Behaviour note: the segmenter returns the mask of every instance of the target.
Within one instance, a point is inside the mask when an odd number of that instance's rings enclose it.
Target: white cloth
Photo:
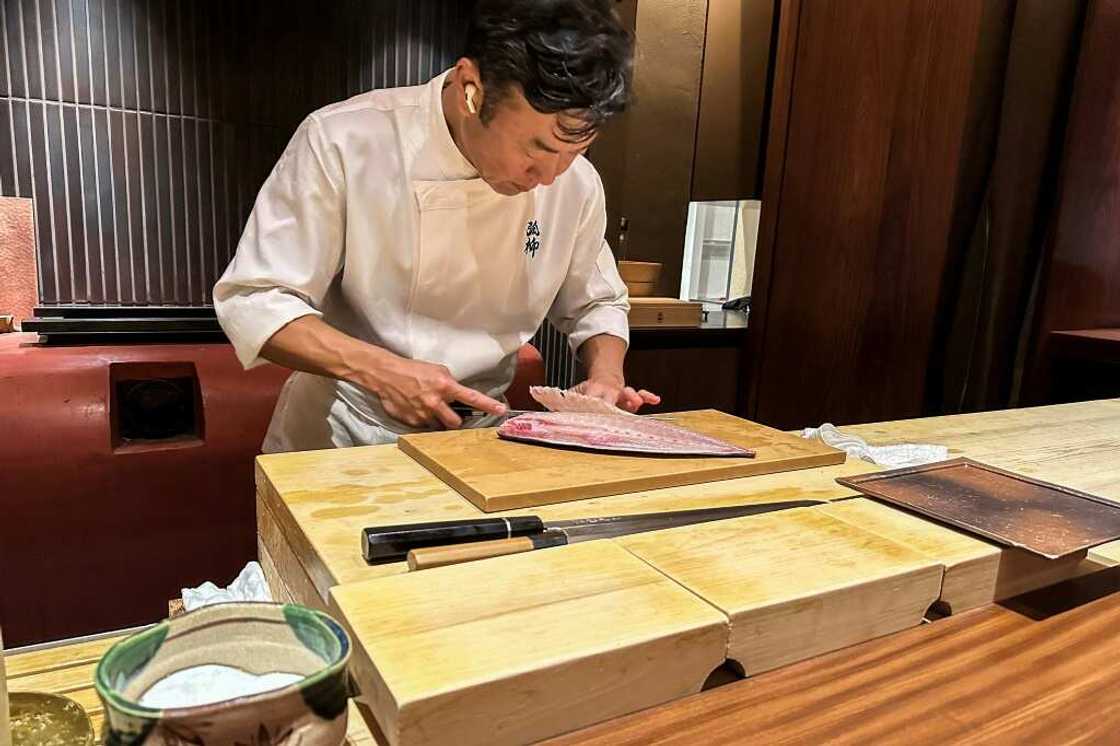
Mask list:
[[[138,703],[143,706],[157,709],[199,706],[257,694],[282,688],[304,679],[303,675],[283,672],[272,672],[258,675],[229,666],[218,664],[205,664],[176,671],[153,684],[140,698]]]
[[[190,611],[213,604],[242,601],[256,601],[269,602],[273,600],[261,567],[256,561],[251,560],[227,588],[220,588],[213,583],[208,581],[195,588],[181,588],[181,596],[186,611]]]
[[[517,349],[530,339],[546,316],[569,337],[573,350],[594,334],[608,333],[628,341],[627,295],[604,237],[606,217],[602,184],[593,166],[581,156],[551,184],[511,197],[499,195],[484,182],[454,144],[441,109],[444,73],[423,86],[372,91],[314,112],[300,126],[259,193],[233,261],[213,290],[216,313],[244,366],[261,364],[260,349],[277,330],[296,318],[315,314],[343,332],[409,358],[446,365],[457,380],[494,397],[501,397],[514,376]],[[265,451],[296,450],[388,441],[411,429],[387,417],[376,397],[352,384],[296,373],[284,388],[265,442]]]
[[[884,446],[871,446],[863,439],[851,434],[842,432],[830,423],[824,423],[818,428],[807,428],[802,431],[802,437],[808,439],[818,439],[830,446],[844,451],[849,455],[872,463],[890,468],[898,468],[942,461],[948,459],[948,450],[945,446],[929,444],[911,444],[907,443]]]

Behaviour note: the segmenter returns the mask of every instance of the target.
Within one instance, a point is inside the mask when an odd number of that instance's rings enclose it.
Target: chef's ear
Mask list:
[[[474,84],[469,83],[464,86],[465,94],[466,107],[471,114],[477,114],[478,110],[475,101],[478,89]]]

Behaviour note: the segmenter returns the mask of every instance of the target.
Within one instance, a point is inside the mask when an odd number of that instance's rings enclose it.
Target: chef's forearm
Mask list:
[[[591,380],[612,381],[622,385],[625,380],[623,367],[627,346],[625,341],[618,337],[610,334],[599,334],[588,339],[581,345],[578,351],[587,371],[587,378]]]
[[[275,333],[261,348],[261,357],[282,366],[327,377],[348,381],[371,388],[368,376],[376,371],[384,362],[385,357],[391,355],[387,350],[359,340],[334,328],[317,316],[307,315],[294,320]]]

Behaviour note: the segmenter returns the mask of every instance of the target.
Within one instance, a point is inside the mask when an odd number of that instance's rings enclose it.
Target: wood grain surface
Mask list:
[[[612,746],[763,743],[895,744],[994,743],[1022,744],[1113,743],[1120,727],[1120,639],[1114,634],[1120,620],[1120,579],[1112,569],[1053,588],[1044,598],[1066,601],[1041,620],[1028,605],[1026,614],[1000,606],[989,606],[853,647],[550,741],[550,746],[577,744]],[[1081,598],[1096,598],[1076,608],[1067,608]]]
[[[737,662],[750,675],[919,624],[929,606],[936,601],[941,588],[942,565],[934,559],[809,507],[624,537],[615,541],[726,614],[731,622],[727,657]]]
[[[958,613],[1099,569],[1109,563],[1103,559],[1086,559],[1086,552],[1080,552],[1060,560],[1047,560],[1017,549],[1001,547],[938,524],[913,514],[864,498],[833,502],[817,508],[824,513],[895,541],[939,562],[945,568],[939,600],[943,602],[942,613]]]
[[[754,458],[702,457],[667,457],[601,453],[499,440],[495,428],[435,432],[401,436],[398,445],[406,452],[486,513],[583,499],[838,464],[845,460],[845,454],[820,442],[808,440],[713,410],[660,415],[663,421],[755,451]]]
[[[1087,5],[1062,154],[1062,164],[1057,179],[1057,197],[1051,233],[1049,261],[1042,265],[1034,335],[1039,341],[1024,370],[1024,396],[1027,401],[1044,401],[1050,393],[1051,331],[1116,327],[1120,319],[1120,255],[1115,249],[1120,237],[1120,66],[1116,65],[1115,51],[1120,42],[1120,0],[1100,0]]]
[[[905,442],[938,443],[949,447],[949,458],[964,456],[990,465],[1120,502],[1120,472],[1115,457],[1120,448],[1120,398],[1043,407],[1026,408],[885,422],[851,426],[844,429],[878,446]]]
[[[375,715],[383,733],[393,745],[448,743],[452,733],[456,744],[514,744],[532,741],[699,691],[709,673],[723,662],[727,644],[727,620],[723,614],[618,546],[599,541],[338,586],[331,590],[331,612],[346,625],[355,644],[351,668],[362,690],[362,700]]]
[[[968,3],[811,1],[786,0],[781,4],[766,174],[750,325],[753,394],[748,412],[753,419],[784,428],[814,425],[825,419],[840,424],[921,414],[930,371],[939,355],[936,344],[942,304],[962,241],[958,211],[971,202],[971,191],[986,174],[971,158],[946,155],[981,151],[989,97],[976,94],[993,86],[994,56],[1006,43],[1006,28],[991,21],[1005,16],[1009,0],[976,0]]]
[[[324,599],[330,586],[408,571],[404,562],[369,567],[360,556],[359,538],[362,527],[479,517],[486,515],[397,448],[389,445],[259,456],[257,462],[258,499],[269,511],[258,511],[258,520],[271,536],[287,545],[306,578],[304,598],[313,593]],[[1116,468],[1115,455],[1120,449],[1120,399],[1055,406],[868,424],[844,428],[876,445],[910,442],[943,443],[952,456],[966,456],[1000,467],[1120,501],[1120,469]],[[550,520],[800,499],[834,500],[855,494],[835,483],[836,477],[876,471],[878,467],[854,458],[840,465],[562,503],[492,515],[535,514]],[[298,578],[286,578],[295,588]]]

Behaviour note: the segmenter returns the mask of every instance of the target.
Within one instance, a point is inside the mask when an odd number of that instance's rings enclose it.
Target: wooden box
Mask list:
[[[938,561],[944,566],[944,578],[939,598],[943,604],[942,613],[957,613],[982,606],[1061,581],[1100,568],[1098,564],[1087,560],[1084,551],[1056,560],[1048,560],[1015,548],[1004,548],[946,527],[915,515],[866,498],[834,502],[817,509],[829,515],[907,546],[921,554]]]
[[[728,658],[738,663],[748,676],[920,624],[928,607],[938,599],[943,566],[911,549],[834,518],[813,507],[635,535],[615,540],[620,544],[725,613],[730,619]]]
[[[330,590],[330,608],[348,629],[355,644],[351,666],[361,691],[361,701],[374,715],[387,741],[395,746],[454,743],[458,746],[526,743],[698,692],[709,673],[724,662],[728,631],[725,615],[610,541],[599,541],[338,586]]]
[[[688,301],[664,297],[638,297],[630,296],[629,324],[631,328],[640,327],[695,327],[700,325],[702,317],[702,304],[698,302]]]

